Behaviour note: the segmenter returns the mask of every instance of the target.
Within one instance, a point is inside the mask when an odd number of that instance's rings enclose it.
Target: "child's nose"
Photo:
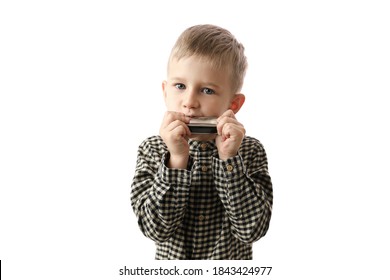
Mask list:
[[[199,106],[199,104],[197,96],[197,92],[194,91],[196,90],[188,90],[188,91],[185,95],[184,101],[183,102],[183,106],[186,108],[195,108]]]

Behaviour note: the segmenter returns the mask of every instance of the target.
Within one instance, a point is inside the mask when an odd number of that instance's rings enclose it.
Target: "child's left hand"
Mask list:
[[[245,129],[243,125],[238,122],[233,111],[231,110],[226,110],[217,120],[217,129],[218,135],[215,140],[219,155],[219,158],[223,160],[227,160],[228,158],[236,156],[241,145],[242,141],[245,136]]]

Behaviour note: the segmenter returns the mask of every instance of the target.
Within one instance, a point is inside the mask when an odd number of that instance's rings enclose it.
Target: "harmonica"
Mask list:
[[[189,123],[188,126],[191,132],[195,134],[216,134],[217,132],[217,127],[216,129],[217,123],[217,118],[209,117],[199,117],[197,118],[192,118]]]

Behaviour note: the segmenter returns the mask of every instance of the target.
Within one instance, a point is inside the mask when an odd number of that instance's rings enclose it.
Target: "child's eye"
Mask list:
[[[175,84],[175,86],[176,88],[181,90],[185,89],[185,85],[180,83],[179,83]]]
[[[204,88],[203,87],[202,92],[208,95],[214,94],[215,93],[214,90],[208,88]]]

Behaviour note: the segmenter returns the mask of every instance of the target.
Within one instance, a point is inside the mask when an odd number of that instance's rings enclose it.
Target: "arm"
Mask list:
[[[185,169],[169,169],[165,164],[168,160],[169,154],[166,149],[162,150],[163,144],[161,140],[157,141],[155,137],[153,140],[143,142],[139,147],[136,168],[131,191],[131,203],[134,211],[138,219],[139,226],[144,235],[150,238],[156,242],[163,242],[170,238],[180,224],[184,215],[189,193],[189,189],[191,176],[189,171]]]
[[[231,225],[232,234],[242,242],[249,243],[256,241],[265,235],[268,229],[271,217],[272,210],[273,196],[271,179],[268,173],[268,166],[266,154],[260,142],[252,138],[247,138],[240,149],[239,154],[226,160],[213,159],[215,184],[222,202],[227,212]]]

